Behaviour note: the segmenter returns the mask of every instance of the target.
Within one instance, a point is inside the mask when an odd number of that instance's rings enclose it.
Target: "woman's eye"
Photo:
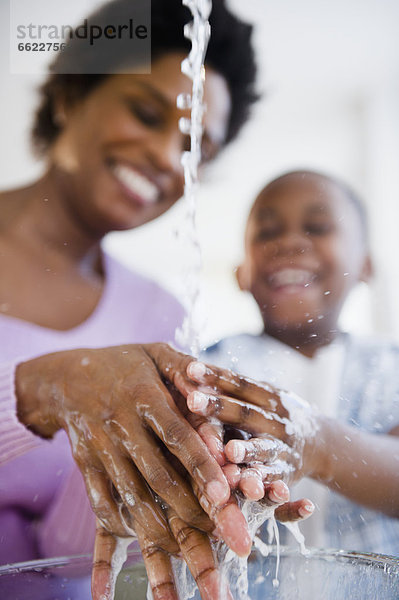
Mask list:
[[[217,149],[214,144],[205,138],[204,138],[202,142],[201,151],[201,161],[203,164],[208,162],[212,160],[216,155],[217,153]]]
[[[129,102],[129,108],[132,113],[140,122],[149,127],[157,127],[162,125],[163,121],[160,111],[149,106],[140,103],[134,102]]]

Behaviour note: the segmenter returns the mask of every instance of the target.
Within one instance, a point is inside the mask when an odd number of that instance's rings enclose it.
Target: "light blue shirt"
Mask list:
[[[357,338],[344,334],[342,338],[344,356],[340,370],[339,395],[337,403],[337,412],[340,420],[368,432],[377,433],[387,433],[399,424],[399,348],[387,342]],[[399,555],[399,520],[366,508],[349,500],[337,493],[329,491],[322,522],[324,533],[322,547],[330,548]],[[207,350],[201,357],[206,362],[231,369],[258,380],[270,381],[270,374],[268,366],[271,349],[275,347],[275,341],[265,335],[259,336],[244,334],[224,339]],[[291,541],[286,531],[282,529],[281,533],[284,544]]]

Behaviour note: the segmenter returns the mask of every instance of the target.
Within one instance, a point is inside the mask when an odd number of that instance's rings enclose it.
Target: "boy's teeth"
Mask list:
[[[269,278],[269,283],[274,287],[278,287],[292,285],[303,286],[307,286],[313,281],[315,277],[314,273],[309,271],[300,269],[287,268],[274,272]]]
[[[131,168],[123,165],[116,165],[113,170],[115,175],[123,185],[129,189],[133,193],[141,198],[148,203],[154,203],[158,200],[159,194],[158,188],[150,181],[148,179]]]

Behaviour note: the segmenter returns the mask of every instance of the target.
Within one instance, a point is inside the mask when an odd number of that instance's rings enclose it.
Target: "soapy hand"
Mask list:
[[[251,543],[245,519],[238,507],[226,504],[230,496],[230,488],[222,470],[199,435],[180,412],[165,384],[175,372],[184,372],[192,358],[176,352],[164,344],[122,346],[102,349],[80,349],[43,356],[19,365],[16,374],[16,389],[18,401],[18,414],[21,421],[42,437],[50,437],[62,427],[69,436],[74,457],[82,472],[92,507],[102,526],[97,529],[96,553],[107,557],[94,566],[94,578],[97,590],[107,583],[115,536],[125,537],[131,535],[132,530],[140,531],[139,540],[149,542],[153,551],[176,553],[182,548],[176,540],[162,506],[163,502],[185,524],[195,530],[210,532],[217,528],[228,545],[241,556],[249,555]],[[181,468],[177,469],[165,455],[166,449]],[[197,562],[193,558],[191,567],[195,571]]]
[[[314,434],[317,429],[316,418],[309,405],[293,394],[279,390],[267,384],[258,383],[229,371],[193,361],[188,367],[187,373],[197,385],[197,390],[183,382],[179,382],[186,393],[188,408],[194,413],[210,419],[214,419],[248,433],[251,437],[243,440],[238,435],[224,446],[217,428],[212,433],[208,424],[208,447],[218,449],[220,465],[223,459],[234,465],[234,485],[249,499],[258,500],[275,493],[274,485],[281,484],[281,480],[291,484],[310,472],[314,447]],[[280,520],[297,520],[309,516],[313,511],[313,504],[306,499],[277,508],[276,517]],[[224,474],[230,479],[224,467]]]

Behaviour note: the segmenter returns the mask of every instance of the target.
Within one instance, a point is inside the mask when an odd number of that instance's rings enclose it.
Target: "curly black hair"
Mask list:
[[[211,34],[205,62],[225,78],[231,95],[231,111],[225,143],[231,141],[237,134],[248,117],[251,106],[257,99],[255,89],[256,67],[253,48],[251,42],[252,26],[241,21],[228,10],[224,0],[214,0],[210,18]],[[105,74],[90,74],[90,61],[94,55],[82,53],[79,41],[74,37],[68,40],[64,51],[59,53],[50,68],[50,74],[40,89],[41,98],[32,129],[32,137],[33,147],[37,154],[44,155],[56,139],[62,128],[55,117],[55,100],[61,96],[68,102],[78,101],[84,98],[109,75]],[[182,0],[151,0],[151,59],[155,60],[164,53],[180,50],[188,53],[192,45],[184,36],[183,29],[185,24],[193,18],[188,8],[182,5]],[[127,20],[131,16],[132,0],[112,0],[88,17],[89,20],[103,27],[115,17]],[[114,62],[107,66],[116,70],[126,64],[129,53],[129,45],[124,46],[110,58],[97,39],[96,44],[96,60],[102,51],[101,59]]]

